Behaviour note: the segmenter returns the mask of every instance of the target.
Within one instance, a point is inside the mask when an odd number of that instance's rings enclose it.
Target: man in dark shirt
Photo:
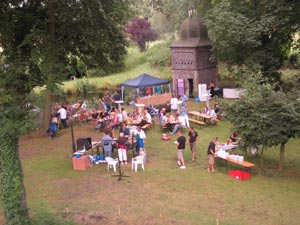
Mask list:
[[[215,172],[214,165],[215,149],[215,145],[218,140],[218,137],[213,137],[212,141],[209,144],[207,153],[208,155],[208,172]]]
[[[184,158],[184,151],[185,147],[186,139],[182,134],[182,133],[179,129],[177,132],[178,137],[176,142],[175,143],[177,146],[178,151],[177,152],[177,156],[178,160],[177,162],[180,167],[180,169],[186,169]]]
[[[198,138],[198,134],[195,130],[193,126],[190,126],[188,135],[189,137],[190,149],[192,153],[192,162],[196,161],[195,160],[196,147],[196,143]]]

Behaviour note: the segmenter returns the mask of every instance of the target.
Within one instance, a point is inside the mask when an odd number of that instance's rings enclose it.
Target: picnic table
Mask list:
[[[232,159],[227,157],[226,160],[233,163],[237,164],[246,168],[251,168],[255,166],[256,165],[252,163],[247,161],[241,161],[243,162],[236,160]]]
[[[216,157],[222,159],[226,161],[226,166],[228,161],[232,163],[236,164],[248,169],[254,167],[255,165],[255,164],[245,161],[243,156],[233,155],[228,155],[230,154],[224,152],[227,152],[229,150],[234,149],[238,147],[238,144],[234,144],[230,143],[231,144],[221,143],[220,145],[216,146]],[[239,159],[242,158],[242,160]]]
[[[205,119],[209,120],[212,119],[212,116],[204,113],[201,113],[197,111],[189,111],[188,113],[189,117],[189,121],[202,125],[205,125],[206,123]]]

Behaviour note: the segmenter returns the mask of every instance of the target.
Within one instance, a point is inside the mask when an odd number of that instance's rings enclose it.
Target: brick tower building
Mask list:
[[[208,85],[211,80],[215,82],[215,86],[217,86],[217,62],[211,60],[212,53],[211,50],[212,48],[211,41],[208,36],[206,27],[201,19],[190,16],[190,17],[184,20],[180,29],[180,39],[171,45],[172,65],[173,89],[176,95],[181,95],[184,93],[190,97],[194,97],[198,96],[200,90],[198,90],[200,84]]]

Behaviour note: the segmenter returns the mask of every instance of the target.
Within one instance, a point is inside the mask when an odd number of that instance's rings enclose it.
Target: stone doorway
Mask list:
[[[194,96],[194,80],[190,78],[189,80],[188,78],[188,96],[189,98],[193,98]]]

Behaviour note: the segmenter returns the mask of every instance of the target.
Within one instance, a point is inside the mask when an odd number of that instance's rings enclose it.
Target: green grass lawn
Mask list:
[[[191,162],[191,152],[186,148],[185,157],[187,170],[180,170],[176,163],[176,147],[174,143],[177,136],[173,135],[171,141],[161,141],[162,132],[158,123],[154,127],[147,131],[147,142],[146,146],[148,159],[145,171],[132,172],[130,165],[122,167],[125,174],[130,176],[118,181],[118,177],[114,177],[112,171],[108,172],[104,164],[94,166],[84,171],[73,171],[71,156],[72,152],[70,129],[62,130],[58,138],[51,139],[34,135],[31,137],[25,136],[20,139],[20,154],[24,171],[27,200],[31,215],[35,214],[41,207],[45,207],[58,216],[65,218],[72,218],[78,224],[92,225],[105,224],[119,224],[138,225],[142,224],[203,225],[298,225],[300,220],[299,207],[300,191],[300,157],[299,150],[300,140],[293,139],[288,142],[285,153],[285,170],[280,174],[276,171],[279,155],[279,147],[267,149],[264,155],[264,164],[260,165],[260,156],[253,156],[248,153],[247,160],[257,165],[251,171],[251,179],[244,181],[238,181],[228,176],[228,171],[241,168],[230,163],[226,166],[222,160],[217,160],[216,173],[206,173],[207,159],[206,153],[208,144],[213,136],[218,136],[221,141],[225,141],[231,133],[231,124],[226,121],[220,121],[217,126],[195,126],[200,138],[197,148],[196,162]],[[164,78],[171,76],[170,70],[160,71],[150,67],[145,60],[146,56],[139,53],[134,49],[130,49],[130,54],[126,61],[126,72],[118,73],[100,78],[89,78],[89,82],[99,87],[116,85],[144,73]],[[88,125],[76,125],[74,129],[75,139],[84,136],[91,136],[93,140],[100,140],[102,133],[97,133]],[[64,82],[64,90],[70,93],[74,93],[77,80]],[[189,101],[188,110],[201,110],[205,103],[196,103]],[[0,224],[4,223],[3,214],[0,214]],[[126,107],[129,111],[134,108]]]
[[[104,164],[96,165],[84,171],[74,171],[72,167],[71,153],[72,154],[70,129],[62,130],[58,138],[50,139],[46,137],[22,137],[20,143],[20,153],[23,164],[28,205],[32,216],[41,206],[46,206],[54,213],[65,218],[72,218],[79,224],[161,224],[254,225],[299,224],[300,216],[299,212],[300,186],[300,162],[299,147],[300,141],[293,139],[286,145],[285,162],[285,170],[279,175],[276,170],[279,153],[279,147],[265,150],[264,165],[260,166],[260,157],[248,155],[247,160],[257,165],[251,171],[252,178],[245,181],[238,181],[228,176],[228,171],[241,168],[229,163],[226,167],[224,162],[217,160],[216,173],[207,173],[206,167],[207,163],[206,153],[208,144],[213,136],[219,136],[221,141],[225,141],[230,135],[230,124],[226,121],[220,121],[217,126],[195,126],[200,138],[197,148],[197,155],[196,162],[192,162],[190,152],[187,147],[185,155],[187,170],[180,170],[176,164],[176,147],[174,143],[177,135],[173,135],[171,141],[161,141],[162,132],[158,123],[147,132],[147,141],[146,145],[148,160],[145,171],[132,172],[130,165],[122,167],[125,174],[130,176],[118,181],[118,177],[114,177],[112,171],[108,172]],[[100,140],[102,133],[97,133],[88,125],[76,125],[74,129],[75,137],[91,136],[93,140]],[[201,109],[205,103],[196,103],[189,101],[188,109]]]

